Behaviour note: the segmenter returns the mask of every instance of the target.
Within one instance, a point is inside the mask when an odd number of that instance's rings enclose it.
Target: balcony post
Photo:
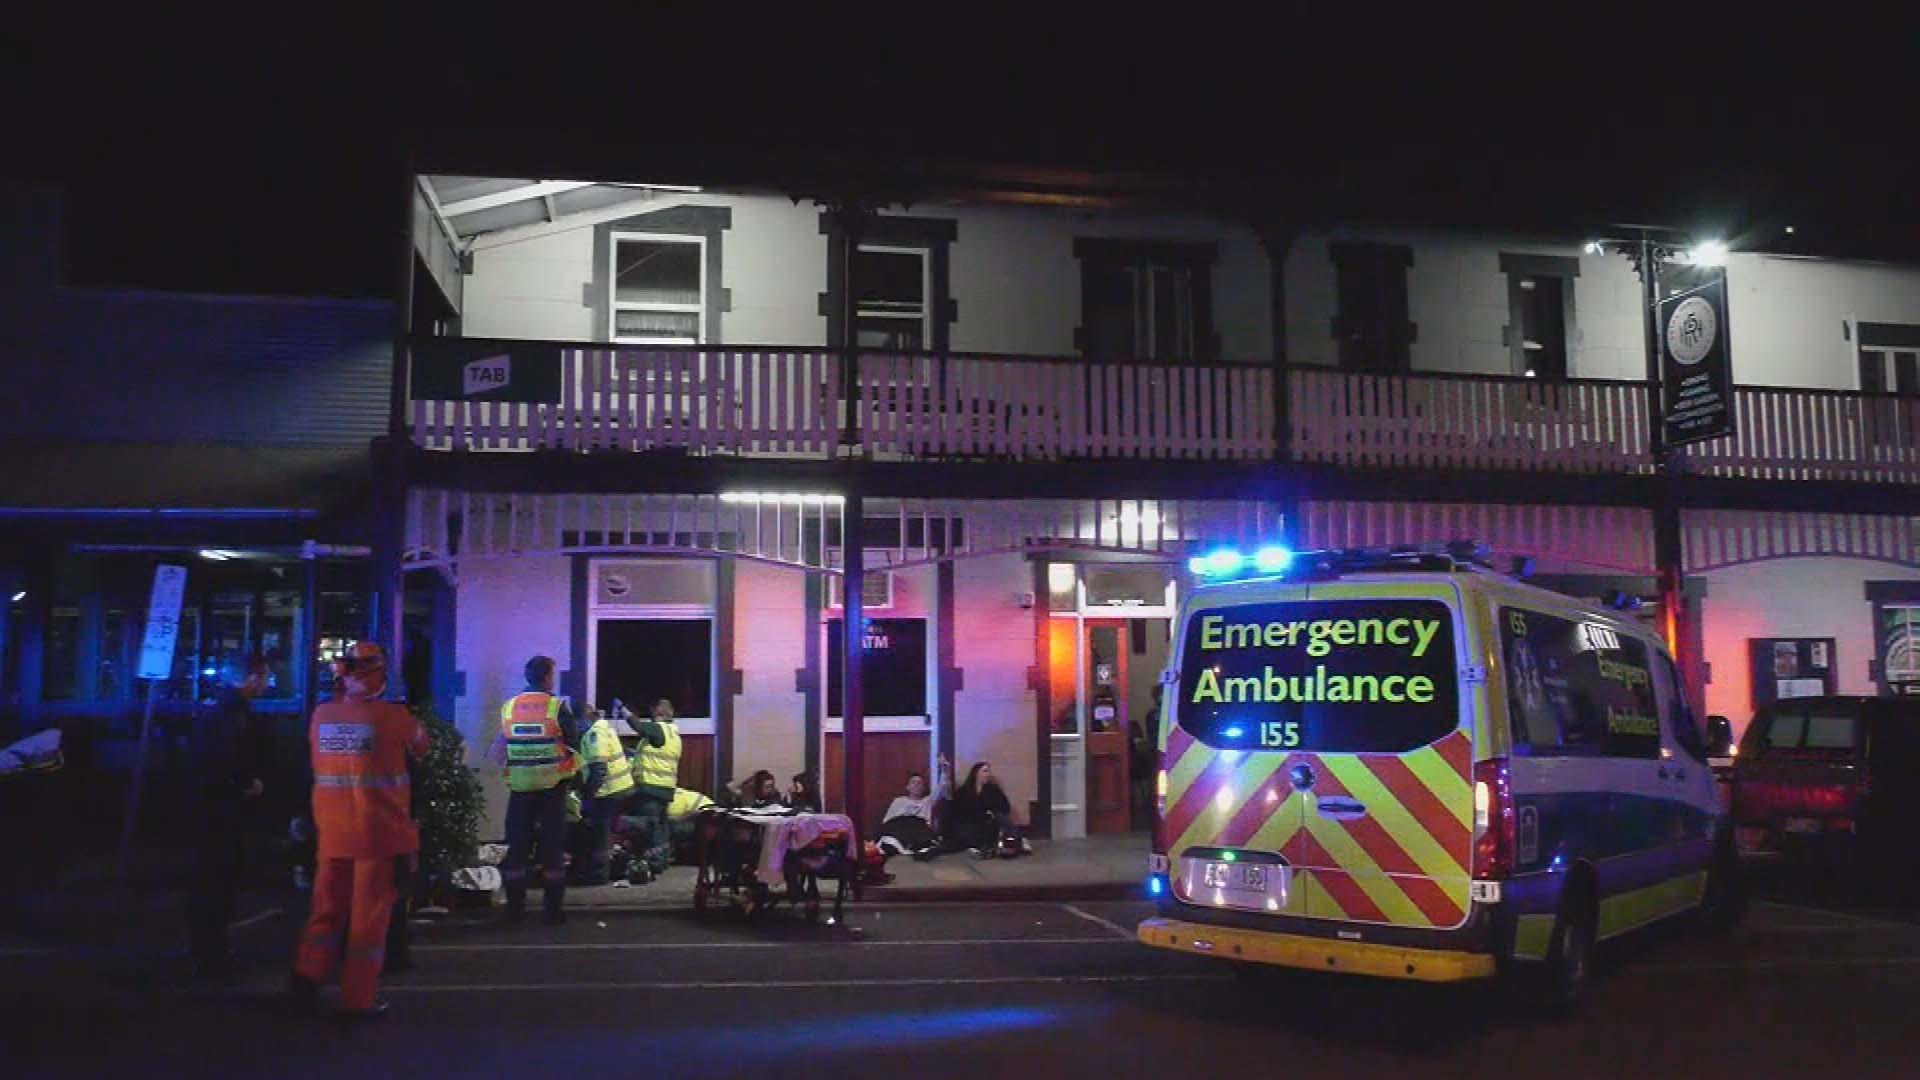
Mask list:
[[[831,343],[839,349],[842,367],[839,390],[842,405],[838,414],[839,430],[836,447],[861,447],[861,425],[859,403],[860,381],[857,324],[858,305],[854,281],[854,265],[866,219],[874,211],[854,198],[839,201],[834,210],[837,227],[834,238],[836,250],[832,253],[840,287],[836,298],[840,340]]]
[[[1292,449],[1285,271],[1287,257],[1297,234],[1297,228],[1267,221],[1259,227],[1258,234],[1269,260],[1270,272],[1269,296],[1271,332],[1271,358],[1273,373],[1272,404],[1275,462],[1286,463],[1292,460]],[[1291,537],[1292,523],[1289,519],[1288,528]]]
[[[405,471],[409,438],[406,424],[408,395],[409,341],[414,304],[413,285],[416,257],[411,225],[417,179],[411,155],[407,156],[403,173],[405,202],[398,207],[402,212],[396,235],[401,242],[401,274],[397,286],[392,356],[388,432],[371,457],[375,473],[371,537],[375,613],[374,638],[386,649],[390,695],[404,694],[403,638],[404,572],[402,552],[405,541],[407,489]]]
[[[842,505],[842,557],[843,579],[842,634],[843,804],[860,837],[866,825],[864,798],[864,706],[863,681],[864,618],[863,611],[864,553],[862,541],[863,501],[858,491],[848,491]]]

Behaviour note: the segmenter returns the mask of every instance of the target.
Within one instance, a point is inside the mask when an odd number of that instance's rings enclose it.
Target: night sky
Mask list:
[[[905,23],[898,9],[850,30],[810,17],[746,34],[764,21],[743,8],[705,17],[668,4],[618,24],[590,24],[586,7],[524,12],[498,30],[313,21],[292,25],[112,21],[116,34],[78,25],[36,27],[2,44],[14,136],[9,173],[69,192],[67,273],[73,284],[290,294],[389,295],[398,276],[407,150],[524,159],[525,176],[562,161],[633,161],[637,173],[660,147],[786,160],[821,151],[1085,169],[1135,170],[1247,185],[1291,206],[1300,221],[1428,222],[1565,233],[1619,221],[1654,221],[1723,235],[1752,247],[1886,257],[1920,257],[1913,24],[1840,40],[1744,40],[1710,12],[1576,32],[1543,24],[1411,25],[1383,9],[1358,24],[1251,23],[1196,7],[1187,26],[1107,7],[1105,17]]]

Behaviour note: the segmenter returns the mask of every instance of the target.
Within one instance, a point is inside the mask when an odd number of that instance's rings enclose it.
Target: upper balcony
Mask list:
[[[1550,381],[1482,375],[1354,374],[1323,368],[1291,368],[1282,395],[1273,368],[1243,364],[1100,363],[1071,358],[862,352],[850,390],[838,351],[819,348],[604,346],[499,342],[497,355],[512,357],[519,379],[550,382],[546,401],[511,401],[416,397],[409,404],[413,442],[428,450],[670,453],[705,457],[1030,462],[1143,460],[1241,462],[1296,461],[1342,466],[1626,475],[1651,474],[1655,464],[1650,439],[1653,394],[1646,382],[1597,380]],[[1920,483],[1920,397],[1746,385],[1736,390],[1737,434],[1686,448],[1684,470],[1695,474],[1756,479]],[[462,342],[475,355],[490,351],[484,342]],[[527,371],[544,360],[555,369],[550,375]]]

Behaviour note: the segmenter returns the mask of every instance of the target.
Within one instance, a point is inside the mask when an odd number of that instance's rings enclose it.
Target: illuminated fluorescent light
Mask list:
[[[199,557],[211,561],[229,561],[236,557],[234,552],[221,549],[200,549],[198,553]]]
[[[26,599],[27,593],[24,589],[16,592],[12,595],[10,603],[18,603]]]
[[[812,493],[786,493],[734,492],[719,495],[721,502],[731,504],[839,505],[844,502],[844,497],[836,494]]]

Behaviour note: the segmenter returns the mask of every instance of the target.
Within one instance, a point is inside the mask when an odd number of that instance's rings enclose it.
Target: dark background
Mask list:
[[[1557,234],[1625,220],[1687,227],[1746,247],[1901,258],[1920,251],[1915,204],[1913,18],[1749,32],[1755,17],[1697,6],[1579,26],[1538,7],[1473,16],[1375,11],[1278,19],[1228,7],[1139,16],[1124,6],[940,11],[937,25],[897,5],[703,11],[696,5],[642,4],[612,18],[588,4],[489,21],[477,13],[355,20],[309,8],[201,16],[99,9],[21,20],[0,43],[12,178],[56,184],[71,192],[67,265],[74,284],[293,294],[390,296],[400,275],[408,151],[447,169],[513,164],[529,174],[694,181],[712,159],[773,165],[823,154],[1164,173],[1246,186],[1298,221],[1439,222]],[[636,175],[650,164],[679,175]]]

